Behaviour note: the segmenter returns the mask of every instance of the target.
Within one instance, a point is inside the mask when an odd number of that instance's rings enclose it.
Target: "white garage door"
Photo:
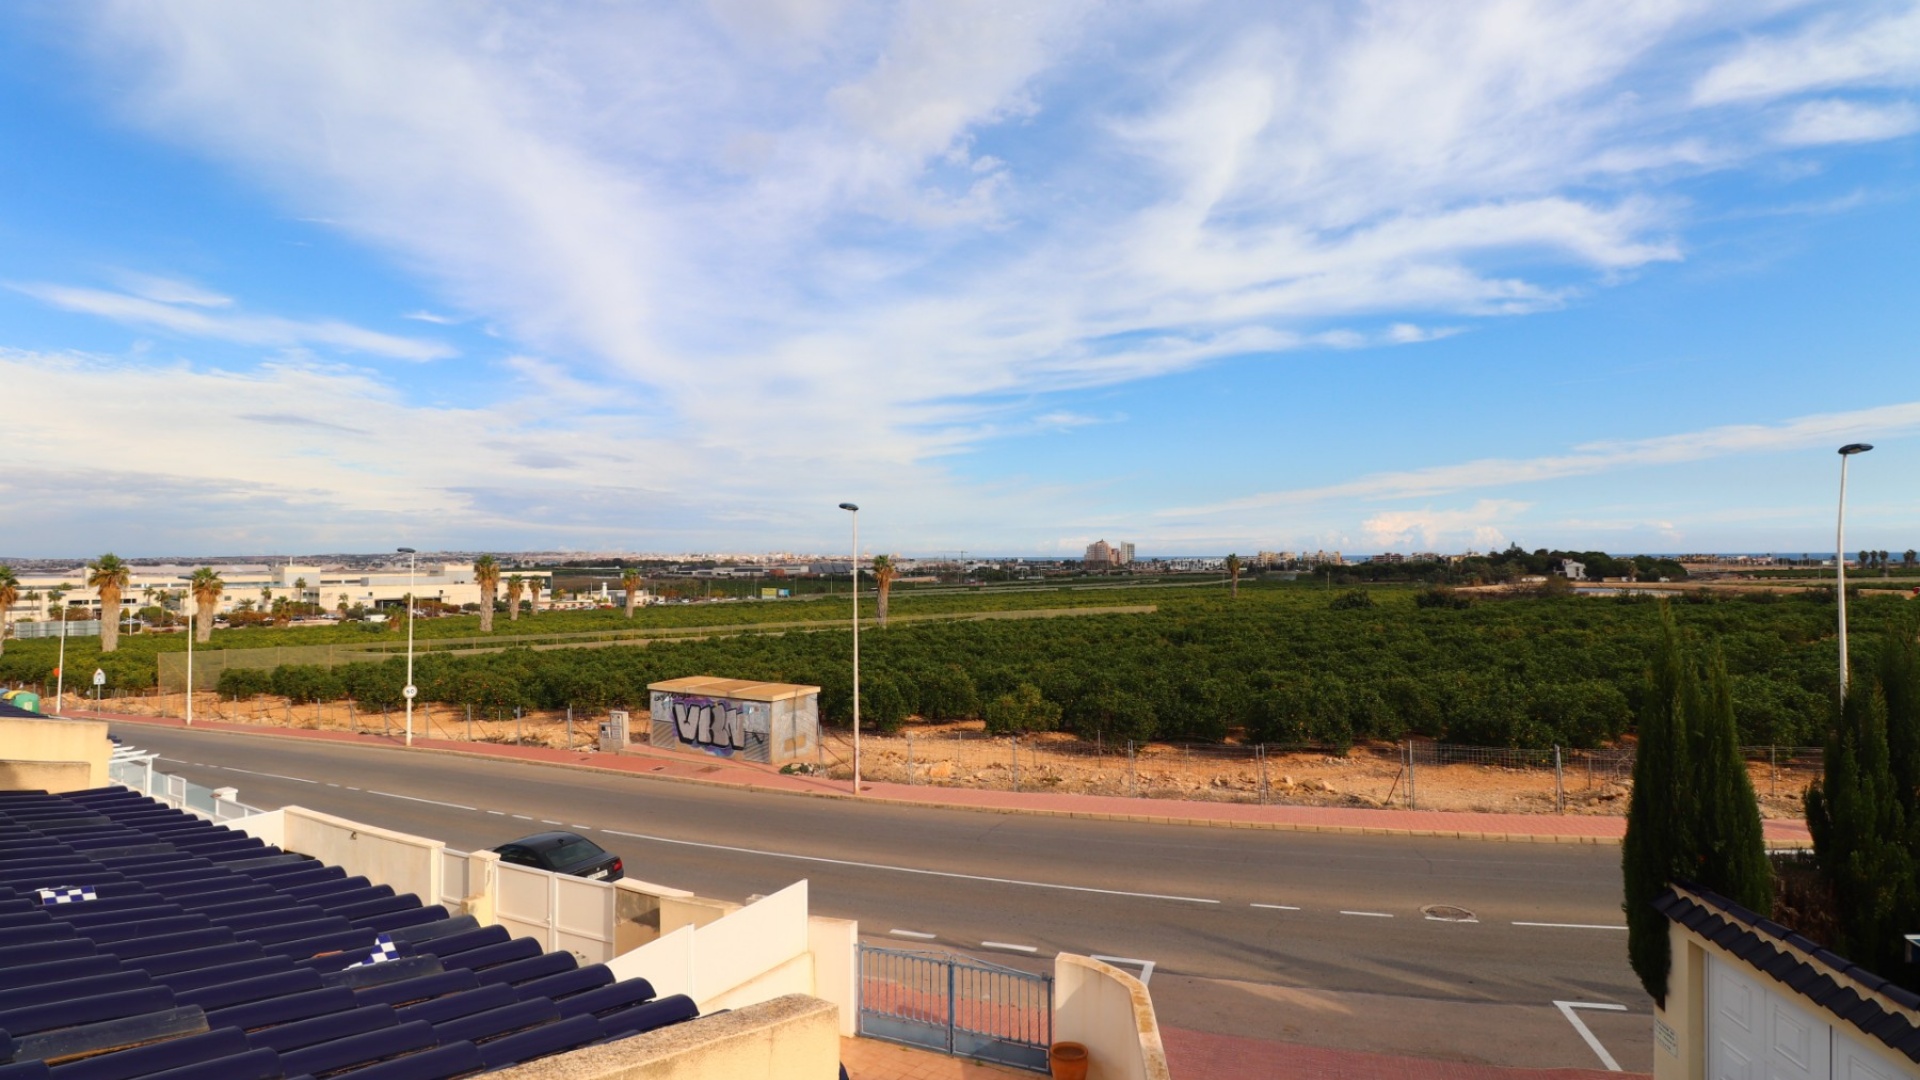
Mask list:
[[[1785,994],[1775,992],[1764,979],[1744,968],[1709,956],[1707,1005],[1708,1076],[1714,1080],[1835,1080],[1832,1073],[1832,1027]],[[1861,1073],[1857,1080],[1865,1080],[1873,1074]]]

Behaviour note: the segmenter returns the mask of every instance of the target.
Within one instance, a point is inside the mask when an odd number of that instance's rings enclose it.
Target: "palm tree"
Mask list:
[[[872,565],[872,574],[875,580],[877,601],[876,607],[877,623],[882,626],[886,624],[891,583],[897,574],[897,568],[888,555],[882,554],[874,557]]]
[[[1909,549],[1904,552],[1902,557],[1904,566],[1908,568],[1914,567],[1917,560],[1920,560],[1920,554],[1913,549]]]
[[[494,602],[501,575],[501,569],[497,559],[489,554],[483,554],[474,561],[474,580],[480,591],[480,629],[482,633],[491,633],[493,629]]]
[[[636,567],[627,567],[622,570],[621,581],[625,595],[625,616],[629,619],[633,618],[638,599],[641,583],[643,579],[640,569]]]
[[[97,590],[101,609],[101,653],[112,652],[117,649],[119,630],[118,624],[123,592],[130,585],[131,567],[112,553],[105,553],[97,562],[89,564],[86,584]]]
[[[226,587],[218,572],[209,567],[200,567],[191,576],[189,586],[196,604],[195,640],[199,643],[205,643],[209,641],[219,600]]]
[[[1227,557],[1225,563],[1230,581],[1230,597],[1237,598],[1237,586],[1241,571],[1241,561],[1236,554],[1230,553]]]
[[[346,593],[339,593],[337,603],[337,613],[343,617],[347,614],[349,607],[349,595]]]
[[[0,655],[4,655],[4,643],[10,627],[10,609],[21,597],[18,578],[10,565],[0,564]]]
[[[517,621],[520,613],[520,598],[526,586],[526,580],[521,574],[512,574],[507,579],[507,591],[510,621]]]
[[[540,612],[543,586],[542,580],[537,576],[530,576],[527,580],[529,595],[530,614],[536,614]]]

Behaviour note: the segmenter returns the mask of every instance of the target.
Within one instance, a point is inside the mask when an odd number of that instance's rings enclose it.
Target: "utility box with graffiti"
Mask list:
[[[818,754],[818,686],[813,686],[696,676],[650,684],[651,726],[650,745],[660,748],[698,749],[719,756],[776,765],[798,760],[813,760]]]

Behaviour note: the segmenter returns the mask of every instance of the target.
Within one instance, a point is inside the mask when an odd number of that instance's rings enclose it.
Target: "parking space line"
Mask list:
[[[1140,969],[1139,980],[1143,985],[1149,984],[1155,965],[1155,961],[1098,954],[1090,954],[1090,958],[1099,961],[1116,966],[1132,966]]]
[[[1627,1007],[1619,1004],[1564,1001],[1555,1000],[1554,1004],[1598,1057],[1607,1071],[1618,1072],[1622,1071],[1620,1066],[1576,1013],[1575,1009],[1588,1009],[1625,1012]]]

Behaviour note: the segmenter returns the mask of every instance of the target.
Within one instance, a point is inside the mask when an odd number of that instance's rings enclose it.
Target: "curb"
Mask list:
[[[830,799],[899,808],[926,809],[1192,827],[1313,833],[1594,846],[1621,844],[1621,837],[1548,833],[1544,834],[1283,822],[1240,821],[1194,817],[1053,809],[1041,807],[1000,807],[951,802],[907,800],[884,796],[856,796],[849,792],[793,789],[686,776],[668,775],[605,767],[589,761],[569,762],[507,756],[445,747],[404,746],[380,741],[336,740],[347,744],[401,752],[435,753],[466,758],[565,769],[585,769],[599,773],[646,780],[676,782],[739,791]],[[287,728],[229,725],[217,720],[219,733],[311,741]],[[122,715],[75,715],[80,718],[193,730],[171,718]],[[1811,848],[1811,840],[1792,838],[1764,841],[1768,850],[1799,850]]]

